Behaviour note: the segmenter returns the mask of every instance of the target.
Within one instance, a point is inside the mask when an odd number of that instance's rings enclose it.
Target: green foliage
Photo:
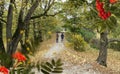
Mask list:
[[[114,50],[120,51],[120,42],[113,42],[115,43],[110,43],[109,45],[109,49],[110,48]]]
[[[43,40],[46,40],[51,38],[52,32],[56,31],[61,28],[60,27],[60,26],[57,25],[61,24],[61,20],[55,17],[42,17],[40,23],[40,27],[39,29],[38,27],[38,31],[40,28],[41,32]],[[51,31],[51,35],[50,33]],[[38,25],[39,25],[39,24],[38,23]],[[58,28],[58,27],[59,27],[60,28]]]
[[[67,5],[69,5],[69,8],[78,8],[82,5],[83,5],[84,2],[86,2],[86,0],[68,0]]]
[[[30,54],[28,53],[32,52],[32,45],[28,42],[27,42],[23,44],[21,42],[21,49],[22,47],[21,52],[24,54]]]
[[[98,16],[98,12],[96,10],[95,6],[93,7],[90,6],[90,11],[89,11],[85,14],[86,16],[85,17],[87,18],[84,18],[84,21],[87,21],[84,23],[89,24],[88,27],[93,29],[97,29],[99,33],[103,32],[107,30],[109,32],[114,31],[117,26],[118,22],[116,16],[114,16],[114,12],[110,11],[113,15],[111,15],[108,19],[104,20],[102,19]]]
[[[112,31],[111,35],[116,38],[119,38],[120,36],[120,25],[118,25],[114,31]]]
[[[38,46],[40,46],[40,42],[33,40],[35,39],[30,39],[30,50],[25,50],[29,53],[27,54],[33,55],[37,50]]]
[[[0,53],[0,65],[2,65],[8,68],[10,68],[12,65],[12,57],[6,53]]]
[[[56,62],[53,58],[51,61],[51,62],[42,63],[41,66],[42,67],[41,71],[45,74],[58,73],[56,74],[62,73],[63,67],[62,69],[63,62],[62,64],[61,59],[56,60]]]
[[[100,45],[100,43],[99,39],[94,39],[96,38],[90,40],[90,45],[92,48],[99,49]]]
[[[82,36],[83,38],[84,36],[85,41],[89,42],[95,35],[92,31],[87,29],[81,28],[80,31],[79,31]]]
[[[10,70],[10,74],[17,74],[15,73],[20,74],[34,74],[36,73],[30,71],[35,67],[35,64],[25,62],[27,63],[24,65],[22,64],[17,67]]]
[[[116,3],[111,5],[110,9],[113,14],[117,17],[120,18],[120,12],[119,14],[120,10],[120,7],[119,9],[120,3],[120,2],[118,2]]]
[[[87,43],[88,42],[95,36],[95,34],[90,28],[86,28],[75,26],[65,25],[64,27],[69,29],[70,31],[70,32],[78,34],[82,34],[81,35],[84,39]]]

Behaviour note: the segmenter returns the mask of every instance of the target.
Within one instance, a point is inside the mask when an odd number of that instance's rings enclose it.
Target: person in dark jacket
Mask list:
[[[64,34],[62,32],[61,37],[61,41],[65,40],[64,39]]]
[[[58,33],[56,33],[56,43],[58,43],[58,39],[59,37]]]

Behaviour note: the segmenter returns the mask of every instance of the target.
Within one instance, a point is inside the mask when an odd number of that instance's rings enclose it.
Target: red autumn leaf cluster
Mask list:
[[[18,60],[20,62],[22,62],[26,60],[26,58],[22,53],[18,52],[15,53],[11,56],[14,56],[12,57]]]
[[[99,17],[100,17],[104,20],[105,20],[111,16],[111,12],[105,12],[105,10],[103,6],[104,4],[98,0],[96,0],[96,8],[99,13],[98,12]]]
[[[2,66],[0,68],[0,73],[4,74],[8,74],[8,69],[6,67]]]
[[[109,0],[111,4],[113,4],[117,2],[119,0]]]

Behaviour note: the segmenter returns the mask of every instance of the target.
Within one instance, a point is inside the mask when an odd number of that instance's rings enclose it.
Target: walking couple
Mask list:
[[[62,33],[56,33],[56,43],[60,42],[60,39],[62,43],[64,39],[64,34]]]

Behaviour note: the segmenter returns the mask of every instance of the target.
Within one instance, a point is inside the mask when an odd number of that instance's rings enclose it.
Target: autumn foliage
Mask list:
[[[119,0],[109,0],[111,4],[115,3]]]
[[[111,12],[110,11],[106,12],[104,8],[104,3],[102,2],[99,1],[101,0],[96,0],[96,8],[98,12],[98,16],[104,20],[105,20],[111,16]],[[119,0],[109,0],[110,3],[113,4],[117,2]]]
[[[105,20],[111,16],[111,12],[110,11],[106,12],[103,6],[104,6],[104,3],[103,3],[98,0],[96,0],[96,8],[98,12],[99,17],[100,17],[104,20]]]
[[[2,66],[0,68],[0,74],[2,73],[3,74],[8,74],[8,69],[6,67]]]
[[[11,56],[14,56],[12,57],[18,60],[20,62],[22,62],[26,60],[26,58],[22,53],[18,52],[15,53]]]

